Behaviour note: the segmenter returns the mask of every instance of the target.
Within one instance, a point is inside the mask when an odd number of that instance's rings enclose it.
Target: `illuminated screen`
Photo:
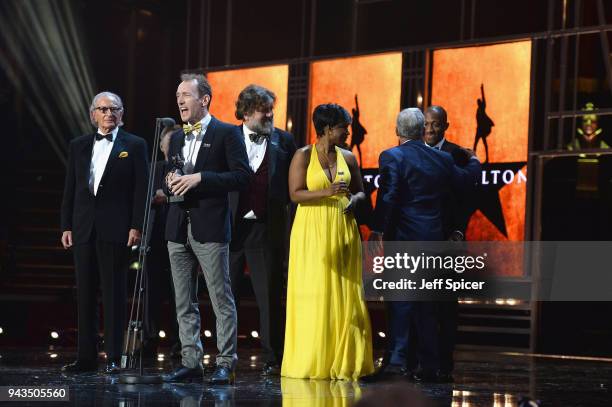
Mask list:
[[[317,138],[312,121],[312,112],[317,105],[327,103],[339,103],[353,116],[353,123],[350,128],[351,134],[347,142],[363,169],[377,168],[379,154],[384,150],[397,144],[397,138],[395,134],[395,121],[400,108],[402,56],[400,52],[370,56],[354,57],[315,62],[311,63],[310,90],[310,106],[308,118],[310,124],[308,140],[313,144]]]
[[[271,66],[220,71],[206,73],[212,88],[213,93],[213,97],[211,105],[211,113],[220,120],[230,123],[241,123],[235,117],[235,103],[240,91],[250,84],[256,84],[264,87],[275,93],[277,98],[274,113],[274,120],[275,126],[282,129],[286,128],[288,82],[288,65]]]
[[[450,127],[445,136],[451,141],[464,147],[475,149],[483,167],[481,186],[475,200],[472,214],[466,234],[467,240],[503,240],[520,241],[524,239],[530,90],[531,41],[522,41],[510,43],[462,48],[436,50],[433,54],[433,60],[431,105],[442,105],[447,110]],[[506,274],[519,275],[521,269],[509,267]]]

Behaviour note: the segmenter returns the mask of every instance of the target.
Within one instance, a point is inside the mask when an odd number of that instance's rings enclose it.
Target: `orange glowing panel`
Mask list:
[[[272,66],[210,72],[206,75],[212,87],[213,95],[211,106],[211,113],[220,120],[230,123],[239,123],[235,116],[235,103],[240,91],[250,84],[256,84],[264,87],[275,93],[277,98],[274,113],[274,118],[275,126],[282,129],[286,129],[287,104],[288,82],[288,65],[278,65]]]
[[[377,168],[379,154],[384,150],[397,144],[397,138],[395,134],[395,120],[400,109],[402,53],[390,53],[378,55],[346,58],[311,63],[310,85],[309,134],[308,140],[312,143],[317,139],[312,120],[312,111],[317,105],[325,103],[338,103],[348,110],[353,117],[354,123],[350,128],[352,134],[347,141],[363,168]],[[357,113],[359,120],[354,120]]]
[[[483,165],[479,191],[476,195],[474,212],[468,225],[466,236],[468,240],[501,240],[520,241],[524,239],[528,145],[529,110],[530,103],[531,40],[518,42],[463,48],[435,50],[433,54],[431,105],[442,105],[447,110],[450,126],[446,136],[450,141],[475,150]],[[508,267],[504,274],[517,276],[521,274],[520,260],[515,267]],[[508,254],[509,258],[520,259],[522,253]]]

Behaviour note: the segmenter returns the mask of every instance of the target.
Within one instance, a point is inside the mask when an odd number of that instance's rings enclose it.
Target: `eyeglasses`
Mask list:
[[[103,114],[105,114],[109,111],[113,114],[115,114],[123,110],[123,108],[119,107],[113,107],[115,106],[109,107],[105,106],[101,106],[99,107],[95,107],[94,110],[97,110]]]

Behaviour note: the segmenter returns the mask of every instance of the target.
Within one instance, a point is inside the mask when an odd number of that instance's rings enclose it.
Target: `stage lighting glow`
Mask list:
[[[209,359],[210,358],[210,354],[205,354],[204,357],[204,359]]]
[[[204,365],[208,365],[209,364],[209,360],[207,359],[206,358],[203,362]]]
[[[130,266],[129,268],[132,270],[138,270],[140,266],[139,262],[138,261],[134,261]]]
[[[213,335],[212,334],[210,330],[205,330],[204,332],[204,336],[208,338],[209,338]]]
[[[383,338],[387,337],[386,336],[384,332],[378,332],[379,337]]]
[[[316,133],[311,120],[313,108],[322,103],[339,103],[355,118],[353,125],[348,127],[351,133],[358,129],[357,134],[353,134],[346,140],[363,169],[378,168],[378,156],[383,150],[397,145],[397,137],[395,131],[395,121],[400,108],[402,72],[402,53],[386,53],[381,54],[317,61],[311,63],[310,80],[310,94],[308,118],[309,124],[309,135],[307,139],[311,143],[316,142]]]
[[[55,359],[53,358],[57,358],[58,355],[56,353],[52,353],[51,355],[50,353],[50,358]]]
[[[292,127],[293,123],[291,118],[288,118],[286,125],[286,129],[289,133],[290,132],[292,131]]]
[[[259,336],[258,332],[257,331],[253,331],[252,330],[251,335],[254,338],[258,338]]]
[[[3,334],[4,332],[4,331],[2,327],[0,327],[0,334]]]
[[[253,361],[257,360],[257,356],[253,355],[249,358]]]
[[[417,97],[417,105],[420,106],[421,106],[423,102],[423,98],[422,95],[419,94]]]
[[[241,90],[250,84],[257,84],[266,88],[275,93],[276,97],[276,102],[274,110],[274,122],[276,127],[283,128],[286,124],[289,67],[287,65],[275,65],[269,66],[220,71],[207,73],[207,77],[214,93],[214,100],[211,106],[211,113],[217,118],[223,121],[231,123],[239,123],[235,116],[235,102]]]
[[[165,338],[166,336],[166,335],[165,331],[161,330],[159,332],[159,337],[161,338]]]
[[[60,338],[59,337],[59,336],[58,332],[54,331],[53,330],[50,334],[51,338],[56,339]]]
[[[20,1],[18,2],[2,2],[2,13],[0,13],[0,36],[3,40],[3,50],[0,56],[0,66],[10,82],[12,82],[24,97],[24,108],[29,109],[31,113],[30,117],[41,133],[46,136],[52,148],[65,165],[67,161],[67,154],[65,134],[77,135],[92,132],[87,109],[94,91],[92,72],[83,35],[77,22],[81,17],[75,2]],[[62,122],[69,127],[64,129]]]

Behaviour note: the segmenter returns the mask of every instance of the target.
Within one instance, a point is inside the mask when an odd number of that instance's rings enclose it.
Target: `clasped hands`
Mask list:
[[[349,199],[349,204],[345,208],[343,212],[346,214],[352,212],[357,202],[357,195],[351,195],[348,184],[344,181],[340,181],[332,184],[326,189],[327,195],[330,197],[336,195],[346,195]]]
[[[201,180],[201,174],[198,172],[192,174],[184,175],[177,174],[176,172],[169,172],[166,177],[166,184],[169,190],[173,195],[177,196],[181,196],[185,195],[188,191],[196,187],[200,184]]]

